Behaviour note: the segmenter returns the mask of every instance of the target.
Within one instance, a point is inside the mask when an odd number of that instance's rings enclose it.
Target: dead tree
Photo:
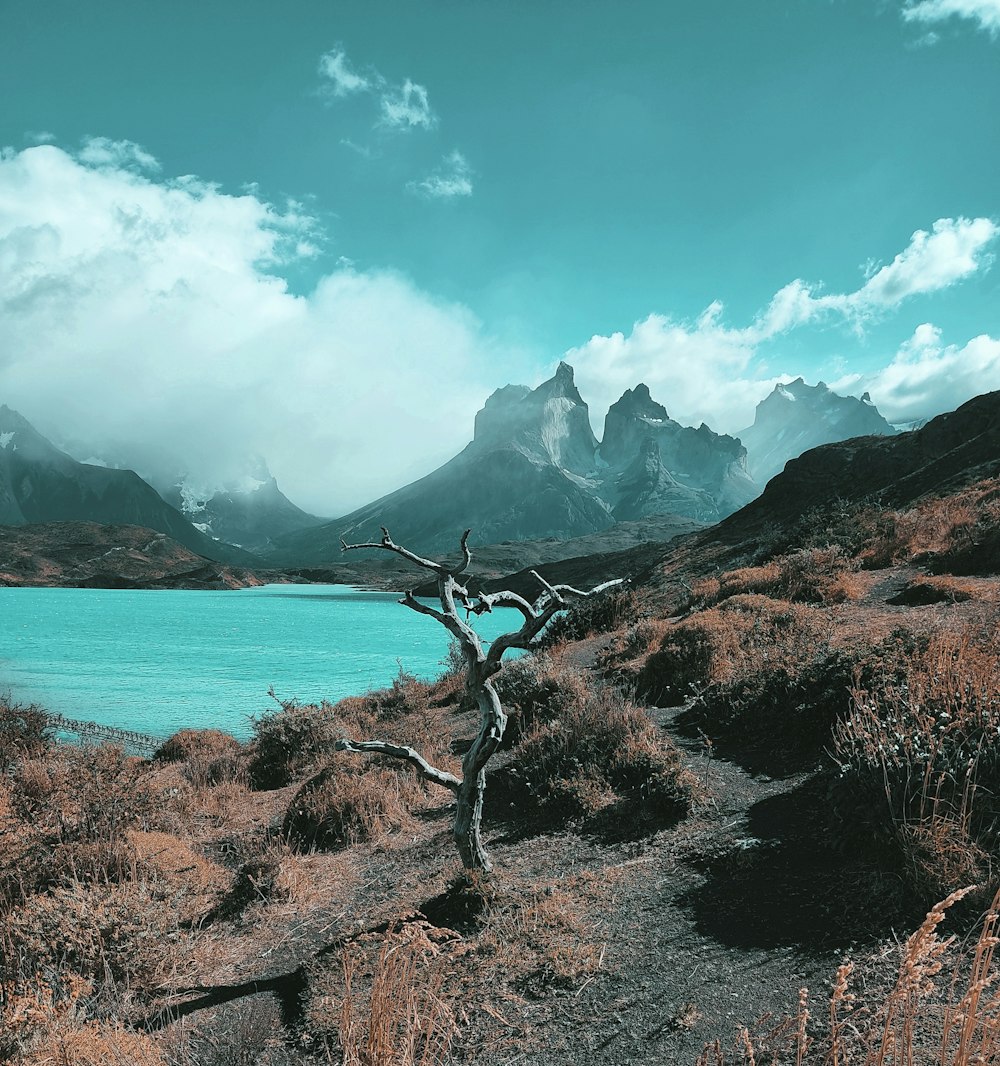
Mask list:
[[[471,530],[466,530],[460,541],[462,559],[455,567],[426,559],[393,542],[388,530],[382,527],[382,541],[350,545],[341,540],[342,551],[375,548],[393,552],[436,575],[440,610],[419,601],[411,590],[398,602],[439,622],[457,639],[465,662],[467,691],[477,704],[480,716],[479,729],[462,761],[462,778],[432,766],[413,748],[376,740],[358,741],[345,738],[338,741],[336,750],[360,753],[376,753],[406,760],[426,779],[451,790],[457,798],[453,834],[463,865],[468,869],[490,870],[492,864],[482,844],[481,831],[486,765],[501,745],[508,719],[492,680],[502,667],[504,653],[511,649],[533,649],[549,620],[572,603],[596,594],[621,582],[611,580],[585,593],[566,584],[551,585],[535,571],[530,571],[542,589],[534,604],[511,590],[472,597],[458,579],[472,562],[468,541]],[[477,632],[468,624],[468,616],[489,613],[496,607],[512,607],[521,612],[524,620],[520,629],[498,636],[485,651]],[[464,610],[467,618],[460,617],[459,608]]]

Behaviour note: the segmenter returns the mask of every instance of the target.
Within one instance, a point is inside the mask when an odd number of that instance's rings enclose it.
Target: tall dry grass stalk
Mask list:
[[[850,989],[856,966],[845,960],[834,977],[825,1024],[821,1028],[811,1014],[807,989],[800,989],[796,1012],[768,1033],[752,1034],[744,1026],[738,1030],[732,1051],[728,1056],[718,1042],[708,1045],[697,1060],[697,1066],[755,1066],[757,1061],[804,1066],[957,1066],[985,1066],[1000,1061],[1000,976],[996,967],[1000,898],[999,893],[981,922],[976,941],[964,949],[956,936],[941,936],[939,928],[951,908],[974,890],[965,886],[931,908],[924,921],[902,946],[897,973],[887,992],[874,1000]],[[864,969],[860,985],[880,983],[877,963]]]
[[[344,988],[338,1027],[343,1066],[438,1066],[446,1061],[448,1053],[458,1033],[456,1017],[444,994],[444,969],[435,964],[436,946],[424,936],[400,933],[387,938],[380,948],[371,974],[366,975],[361,952],[346,950],[343,957],[343,976]]]

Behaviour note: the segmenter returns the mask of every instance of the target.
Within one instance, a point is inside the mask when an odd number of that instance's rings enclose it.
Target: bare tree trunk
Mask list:
[[[471,564],[467,529],[461,539],[462,561],[454,567],[424,558],[394,543],[384,527],[382,542],[349,545],[342,541],[343,551],[374,547],[393,552],[437,574],[440,610],[427,606],[408,591],[399,603],[437,620],[457,638],[466,663],[468,693],[475,698],[480,715],[479,729],[463,759],[462,779],[431,765],[412,748],[381,741],[353,741],[345,738],[337,742],[337,750],[378,753],[409,761],[424,778],[452,790],[457,798],[453,834],[464,868],[489,872],[493,866],[481,839],[487,764],[501,745],[508,720],[491,678],[501,670],[506,650],[536,648],[539,637],[551,618],[575,600],[591,596],[621,582],[609,581],[586,593],[567,585],[552,586],[533,570],[543,591],[533,605],[516,593],[507,591],[474,597],[455,579]],[[468,620],[472,614],[490,613],[496,606],[516,608],[525,619],[521,628],[494,639],[487,653]],[[457,603],[467,612],[464,620],[459,616]]]

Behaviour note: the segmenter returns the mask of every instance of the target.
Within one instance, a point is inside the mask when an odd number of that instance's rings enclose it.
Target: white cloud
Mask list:
[[[890,421],[905,421],[951,410],[975,395],[1000,388],[1000,340],[984,334],[973,338],[963,346],[943,343],[941,330],[930,323],[922,323],[901,347],[887,366],[870,375],[853,375],[833,384],[834,388],[867,389],[875,402]]]
[[[344,97],[355,93],[368,91],[371,87],[370,80],[351,69],[344,48],[336,48],[321,56],[319,63],[319,74],[329,82],[328,90],[334,97]]]
[[[590,407],[598,436],[604,428],[599,423],[608,407],[627,389],[642,381],[648,385],[654,397],[665,405],[673,418],[696,425],[705,420],[714,428],[732,432],[743,428],[752,421],[754,406],[777,380],[763,381],[751,370],[756,351],[754,338],[748,330],[731,329],[721,324],[722,304],[714,303],[692,324],[654,314],[635,324],[628,337],[619,331],[609,336],[593,336],[587,343],[568,352],[564,358],[575,367],[577,384]]]
[[[902,14],[905,20],[926,23],[935,23],[954,18],[959,18],[975,21],[979,27],[995,37],[1000,33],[1000,0],[910,0],[904,6]]]
[[[31,130],[25,132],[25,139],[32,144],[45,144],[54,142],[56,138],[52,132],[45,130]]]
[[[106,137],[89,137],[84,140],[79,155],[81,161],[92,166],[116,168],[136,167],[140,169],[155,171],[160,169],[160,165],[156,158],[136,143],[128,140],[113,140]]]
[[[830,317],[857,326],[914,296],[943,290],[991,263],[987,248],[1000,234],[1000,229],[990,219],[938,219],[930,231],[916,230],[907,247],[883,267],[869,266],[865,283],[853,292],[825,294],[799,278],[782,287],[747,327],[737,328],[724,325],[722,304],[716,300],[694,323],[654,314],[634,326],[630,335],[597,336],[565,356],[577,368],[581,391],[591,401],[592,414],[597,418],[626,390],[642,379],[676,419],[685,422],[707,421],[714,429],[734,433],[751,424],[754,406],[777,382],[794,376],[786,366],[779,375],[761,365],[758,352],[763,344],[795,329]]]
[[[324,88],[330,96],[340,98],[359,93],[371,94],[375,98],[378,111],[377,126],[393,130],[430,129],[437,124],[438,119],[430,104],[428,90],[407,77],[401,84],[392,83],[373,67],[367,76],[360,75],[352,68],[342,45],[321,56],[318,69],[320,75],[324,80]],[[350,147],[358,147],[348,142]]]
[[[469,197],[473,194],[472,169],[461,151],[455,150],[444,158],[436,171],[419,182],[411,182],[406,186],[409,190],[433,199],[452,199],[458,197]]]
[[[206,482],[223,483],[244,474],[249,457],[263,455],[291,499],[321,514],[339,514],[421,475],[458,450],[471,436],[473,414],[495,385],[496,351],[466,308],[436,300],[396,273],[335,269],[306,296],[294,296],[274,272],[312,249],[313,224],[294,203],[282,211],[251,194],[233,196],[195,178],[164,180],[107,162],[88,163],[55,147],[42,145],[0,159],[0,396],[55,439],[85,441],[95,453],[141,466],[157,453]]]
[[[797,279],[780,290],[755,324],[761,340],[829,314],[840,315],[859,324],[897,306],[913,296],[942,290],[990,265],[993,257],[987,250],[1000,234],[1000,227],[989,218],[960,219],[937,219],[930,231],[918,230],[914,232],[907,247],[889,263],[880,267],[869,263],[865,285],[850,293],[821,294],[818,287]]]
[[[401,86],[387,86],[381,93],[379,102],[381,115],[378,125],[392,129],[407,130],[418,128],[429,129],[438,123],[437,117],[430,106],[427,89],[407,78]]]

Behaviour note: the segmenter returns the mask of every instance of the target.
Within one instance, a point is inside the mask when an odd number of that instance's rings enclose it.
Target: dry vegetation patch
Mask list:
[[[908,659],[900,674],[856,680],[851,692],[851,712],[835,728],[835,756],[841,766],[837,795],[852,805],[852,817],[843,821],[862,836],[866,833],[900,848],[907,877],[924,900],[933,900],[965,884],[980,882],[989,896],[996,887],[991,858],[1000,844],[1000,660],[993,630],[977,628],[941,629]]]

